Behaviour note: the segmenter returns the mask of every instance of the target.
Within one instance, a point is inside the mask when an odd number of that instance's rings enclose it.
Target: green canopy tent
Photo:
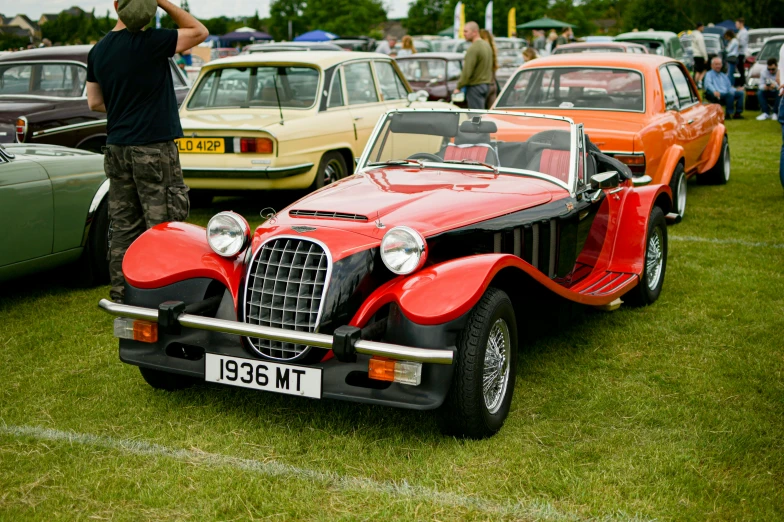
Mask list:
[[[439,36],[445,36],[452,37],[453,35],[453,31],[454,31],[453,27],[449,27],[439,32],[438,33]]]
[[[546,17],[545,17],[522,24],[517,25],[517,29],[528,30],[562,29],[568,27],[574,28],[574,25],[570,24]]]

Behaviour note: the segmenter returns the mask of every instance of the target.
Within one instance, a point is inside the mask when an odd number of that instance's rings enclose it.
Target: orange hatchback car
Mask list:
[[[523,65],[507,83],[495,105],[495,109],[542,113],[567,117],[583,125],[591,141],[605,153],[627,164],[633,172],[635,185],[643,185],[651,182],[667,184],[672,188],[674,208],[668,219],[680,221],[686,210],[687,179],[696,175],[698,181],[710,184],[726,184],[730,175],[730,154],[723,109],[718,104],[704,104],[690,76],[682,63],[669,58],[645,54],[607,53],[584,53],[559,55],[530,61]]]

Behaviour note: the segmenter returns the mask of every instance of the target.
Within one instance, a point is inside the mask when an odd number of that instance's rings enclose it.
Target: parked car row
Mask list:
[[[677,222],[686,214],[687,178],[723,185],[730,179],[730,150],[721,107],[703,102],[683,62],[636,41],[613,44],[611,52],[592,52],[599,43],[577,45],[515,68],[491,111],[470,111],[449,103],[464,60],[462,53],[422,53],[396,61],[383,54],[331,50],[251,52],[206,63],[180,107],[185,137],[177,141],[184,173],[196,205],[220,191],[302,189],[310,193],[252,232],[242,215],[221,211],[203,228],[184,223],[162,223],[143,234],[128,250],[123,265],[127,285],[124,304],[101,300],[100,307],[113,317],[122,361],[139,367],[143,378],[154,388],[174,390],[205,381],[279,393],[434,411],[443,433],[470,438],[490,437],[503,426],[515,391],[517,351],[528,320],[568,319],[573,304],[607,310],[655,303],[663,289],[667,263],[667,222]],[[24,218],[26,226],[12,229],[11,244],[20,245],[0,258],[0,280],[79,259],[93,281],[106,281],[109,224],[106,199],[108,188],[100,154],[35,143],[49,136],[68,135],[58,125],[29,118],[25,129],[13,128],[25,143],[0,147],[0,214],[10,223]],[[50,72],[48,60],[0,63],[0,85],[12,101],[28,95],[47,103],[83,102],[83,63],[59,63]]]

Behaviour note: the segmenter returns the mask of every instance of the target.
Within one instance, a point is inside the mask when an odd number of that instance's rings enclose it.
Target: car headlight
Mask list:
[[[402,275],[410,274],[422,267],[426,259],[427,251],[426,242],[420,233],[410,227],[401,226],[393,228],[386,233],[381,243],[381,258],[386,267],[395,274]]]
[[[250,228],[246,220],[236,212],[226,211],[217,214],[210,219],[207,228],[207,240],[212,250],[219,255],[225,257],[233,257],[244,251],[250,242]]]
[[[752,87],[752,88],[757,86],[759,80],[756,78],[749,78],[747,81],[747,87]]]

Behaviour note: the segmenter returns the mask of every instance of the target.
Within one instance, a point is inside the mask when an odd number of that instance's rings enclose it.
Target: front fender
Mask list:
[[[566,289],[525,261],[511,254],[483,254],[447,261],[427,268],[407,277],[399,277],[383,285],[373,292],[356,313],[350,324],[362,328],[382,306],[395,302],[407,318],[416,324],[425,325],[436,325],[455,320],[472,309],[499,273],[506,268],[517,269],[557,295],[578,303],[594,306],[606,305],[618,297],[613,294],[597,296],[583,294]]]
[[[682,146],[678,145],[672,145],[664,154],[655,177],[653,177],[655,183],[660,183],[665,185],[669,185],[676,166],[684,156],[684,150]]]
[[[715,166],[720,156],[723,139],[726,134],[726,129],[724,125],[720,123],[714,129],[711,135],[710,140],[703,153],[706,158],[698,172],[701,174],[706,172]]]
[[[636,188],[628,193],[624,199],[623,206],[620,212],[620,222],[615,238],[608,270],[612,272],[642,274],[646,248],[648,224],[651,212],[656,204],[661,206],[665,216],[670,212],[672,205],[672,195],[670,187],[666,185],[649,185]]]
[[[188,279],[197,278],[210,278],[220,281],[230,290],[236,305],[240,284],[243,277],[243,254],[234,259],[224,258],[214,253],[207,243],[205,229],[195,225],[178,222],[169,222],[160,224],[145,232],[130,246],[123,260],[123,273],[127,282],[136,288],[147,289],[159,288]]]

